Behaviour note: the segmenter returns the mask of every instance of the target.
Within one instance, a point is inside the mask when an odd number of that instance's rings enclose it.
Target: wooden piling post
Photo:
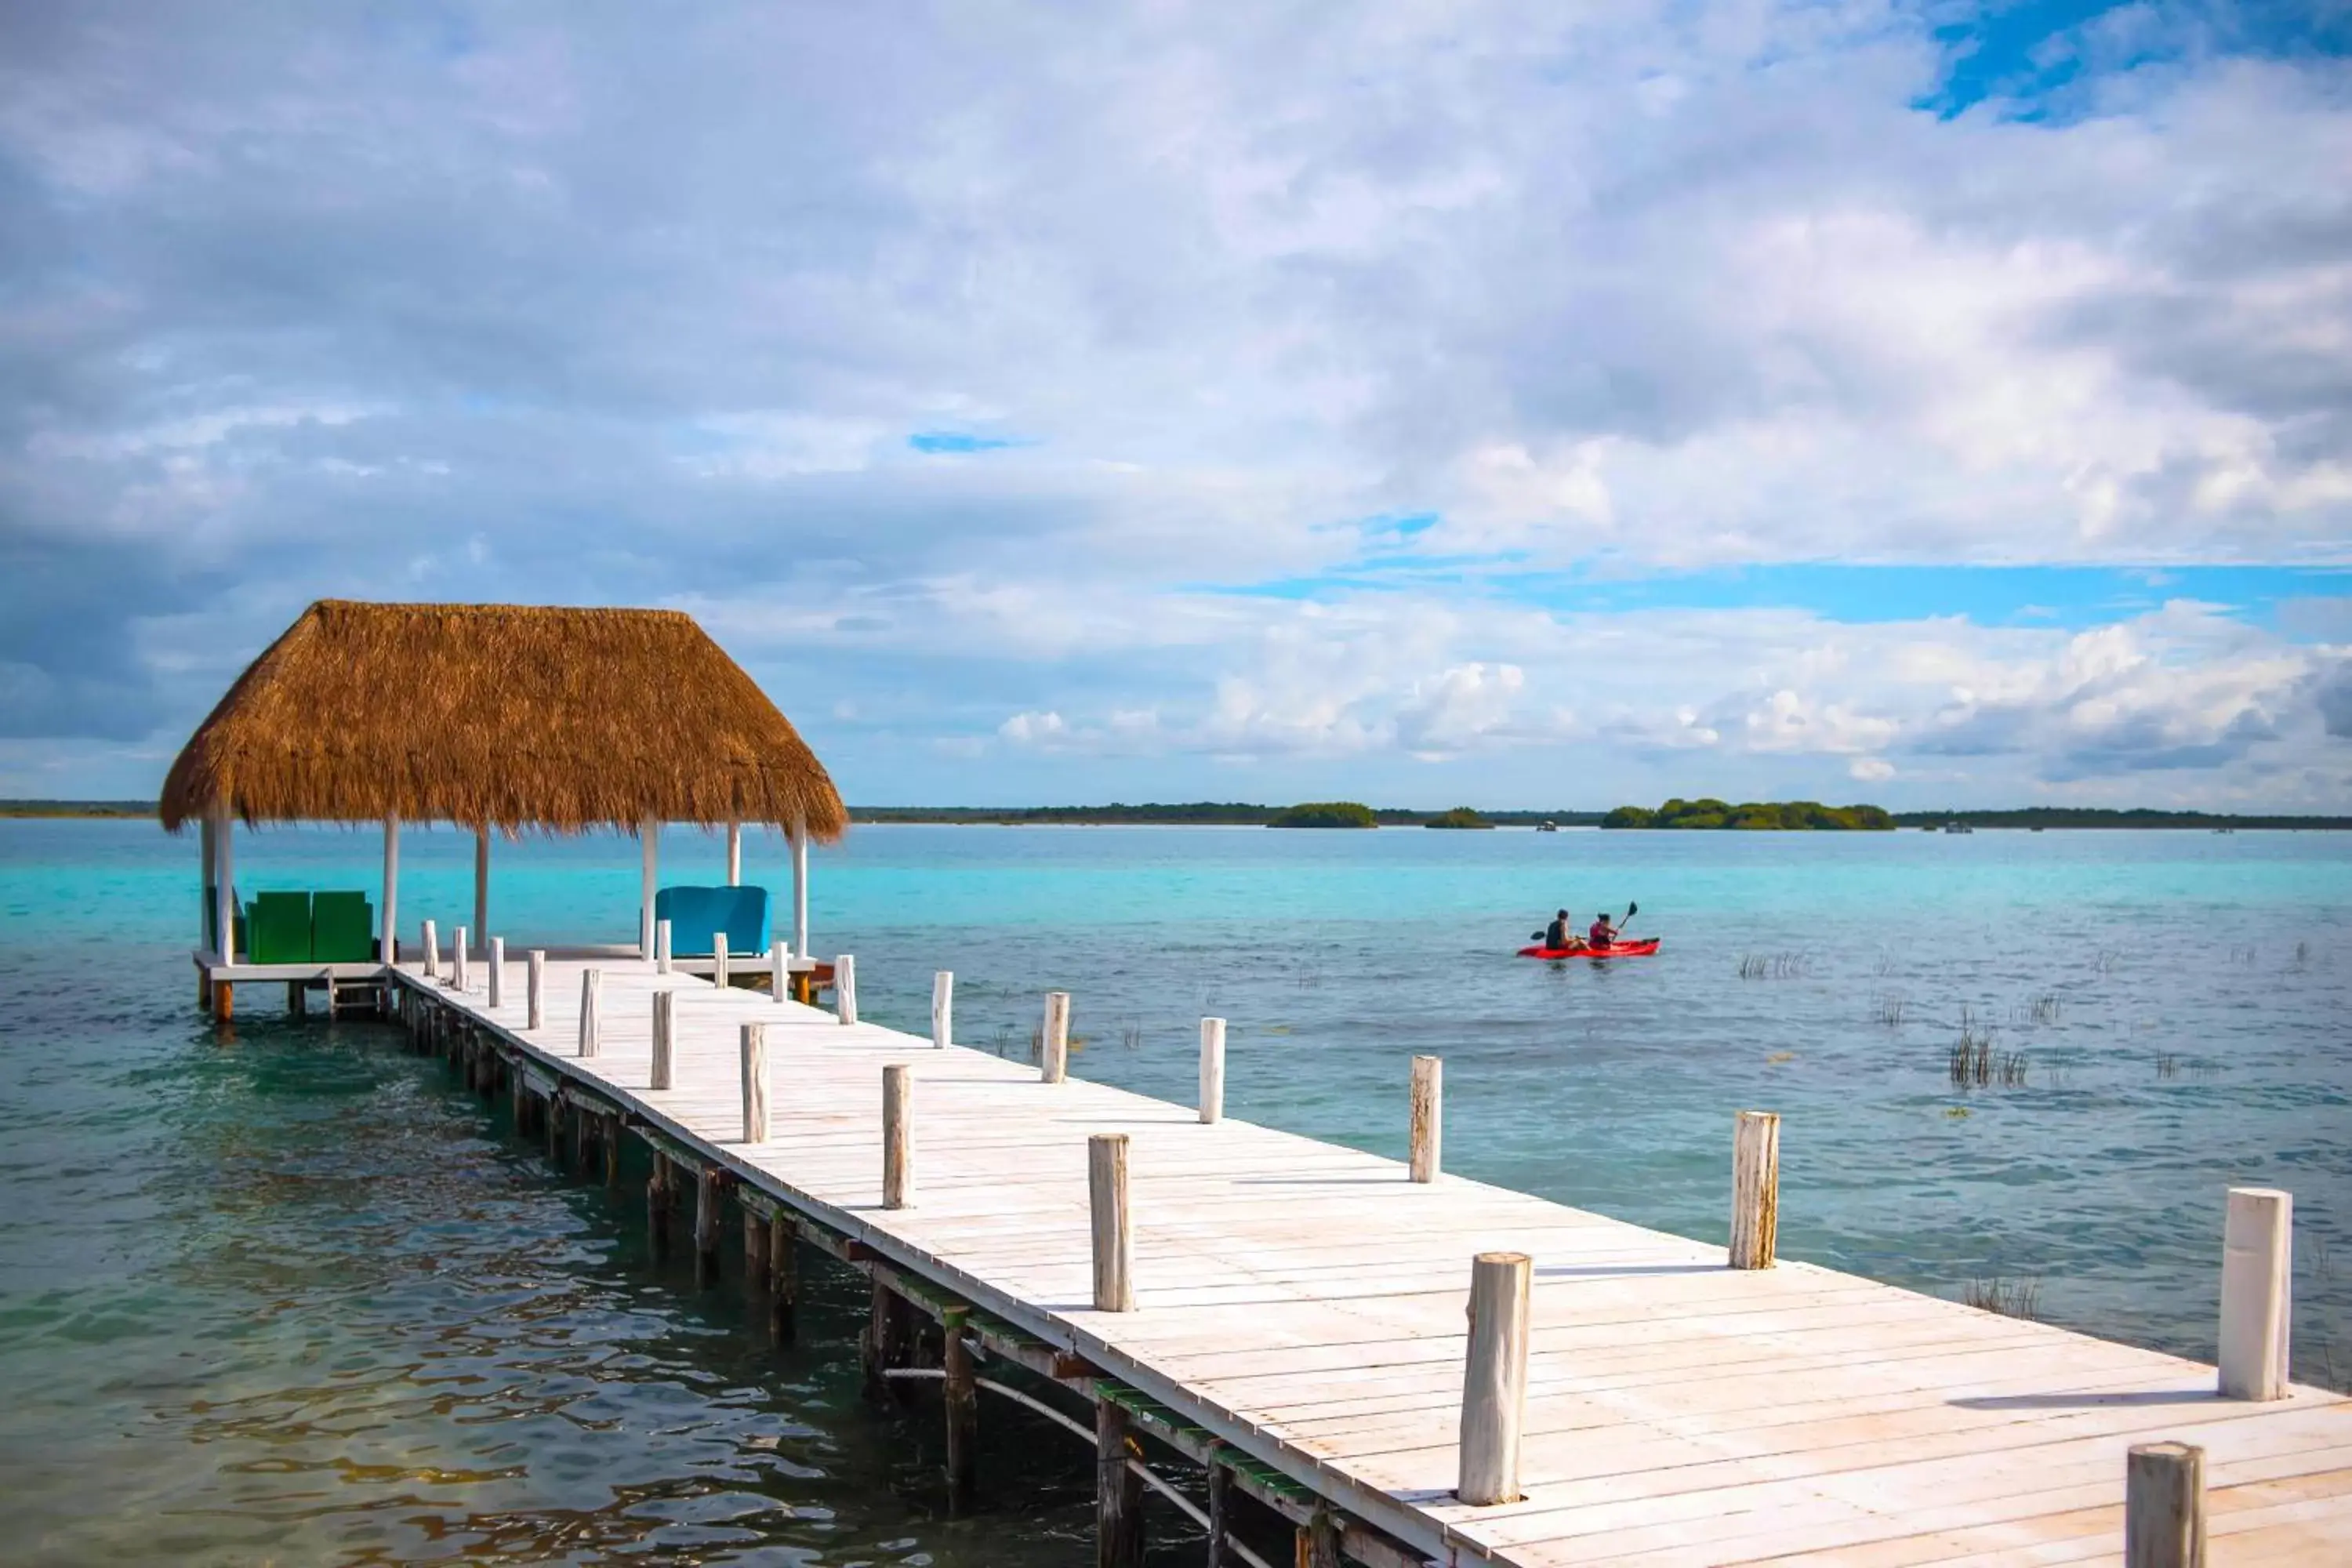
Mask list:
[[[1129,1137],[1125,1134],[1093,1134],[1087,1141],[1093,1264],[1093,1306],[1099,1311],[1129,1311],[1136,1308],[1132,1279],[1132,1239],[1129,1206]]]
[[[424,952],[424,976],[428,979],[437,979],[439,972],[436,926],[433,920],[428,919],[422,921],[422,942]]]
[[[870,1280],[868,1322],[861,1336],[861,1352],[866,1393],[870,1398],[880,1399],[890,1396],[887,1371],[906,1363],[906,1312],[897,1294],[878,1274]]]
[[[1777,1235],[1779,1115],[1744,1110],[1737,1114],[1735,1131],[1735,1180],[1728,1263],[1733,1269],[1762,1269],[1773,1267]]]
[[[488,942],[488,1006],[494,1011],[501,1007],[503,1003],[503,973],[505,966],[505,944],[503,937],[491,937]]]
[[[949,971],[935,972],[931,1013],[931,1030],[932,1045],[935,1049],[946,1049],[952,1042],[952,1026],[953,973]]]
[[[769,1328],[772,1342],[787,1345],[795,1339],[798,1288],[797,1249],[798,1226],[795,1219],[780,1212],[771,1219],[768,1255],[770,1270]]]
[[[1041,1078],[1043,1082],[1058,1083],[1066,1081],[1070,1001],[1069,993],[1056,991],[1046,993],[1041,1035]]]
[[[943,1340],[942,1358],[946,1436],[946,1475],[950,1511],[966,1512],[971,1504],[976,1481],[978,1431],[978,1397],[971,1349],[966,1340],[971,1308],[962,1304],[949,1304],[940,1311]]]
[[[1206,1493],[1206,1561],[1211,1568],[1224,1568],[1228,1559],[1231,1524],[1232,1473],[1223,1460],[1225,1444],[1212,1439],[1204,1461]]]
[[[546,953],[543,950],[530,950],[527,955],[527,1029],[537,1030],[543,1026]]]
[[[1198,1079],[1198,1114],[1201,1123],[1213,1124],[1222,1120],[1224,1086],[1224,1061],[1226,1021],[1220,1017],[1202,1017],[1200,1027],[1200,1056]]]
[[[2255,1401],[2277,1400],[2287,1396],[2290,1342],[2292,1217],[2292,1194],[2277,1189],[2231,1188],[2227,1193],[2219,1340],[2219,1388],[2222,1397]]]
[[[601,1047],[601,1021],[599,1014],[601,999],[601,970],[591,968],[583,972],[581,1005],[578,1034],[578,1055],[583,1058],[595,1058]]]
[[[1525,1253],[1480,1253],[1475,1259],[1469,1307],[1469,1330],[1464,1394],[1460,1412],[1458,1496],[1465,1504],[1486,1506],[1517,1500],[1519,1496],[1519,1453],[1526,1393],[1532,1262]]]
[[[652,1037],[648,1090],[668,1090],[674,1086],[676,992],[665,990],[655,993],[652,1001]]]
[[[469,928],[461,925],[454,930],[450,984],[453,990],[462,994],[469,988]]]
[[[713,934],[713,962],[712,984],[720,991],[728,989],[730,984],[730,956],[726,934],[722,931]]]
[[[1340,1551],[1341,1533],[1336,1520],[1328,1508],[1318,1508],[1307,1523],[1297,1526],[1294,1556],[1297,1568],[1342,1568]]]
[[[854,961],[854,955],[844,954],[836,956],[835,981],[837,1019],[844,1026],[855,1025],[857,1021]]]
[[[882,1184],[882,1207],[892,1210],[906,1208],[911,1200],[914,1181],[911,1123],[911,1072],[906,1064],[893,1064],[884,1067],[882,1119],[884,1145]]]
[[[790,998],[790,949],[787,943],[780,940],[772,943],[770,953],[770,988],[772,1001],[780,1005]]]
[[[1140,1568],[1143,1562],[1142,1482],[1128,1461],[1139,1455],[1131,1435],[1131,1421],[1126,1410],[1115,1401],[1098,1396],[1097,1405],[1097,1568]]]
[[[2176,1442],[2163,1441],[2132,1446],[2127,1452],[2125,1531],[2125,1568],[2203,1568],[2206,1561],[2205,1492],[2202,1447]]]
[[[770,1068],[762,1023],[746,1023],[740,1026],[740,1042],[742,1141],[748,1144],[765,1144],[770,1139]]]
[[[287,984],[288,1013],[294,1016],[304,1016],[307,1011],[307,983],[300,981],[289,981]]]
[[[663,920],[656,922],[655,940],[655,961],[656,973],[666,974],[673,972],[671,921]]]
[[[1422,1054],[1412,1058],[1410,1084],[1410,1180],[1422,1184],[1433,1183],[1440,1172],[1442,1138],[1442,1058]]]
[[[750,1206],[741,1209],[742,1238],[745,1260],[745,1284],[747,1292],[756,1298],[764,1295],[770,1287],[770,1228],[767,1219]]]
[[[653,1152],[646,1188],[648,1234],[651,1251],[656,1261],[667,1257],[670,1248],[670,1226],[674,1204],[673,1190],[673,1167],[667,1154],[657,1148]]]
[[[621,1184],[621,1149],[624,1123],[621,1114],[616,1111],[602,1120],[603,1152],[607,1188],[617,1190]]]
[[[720,1173],[715,1167],[704,1166],[697,1171],[694,1237],[697,1283],[707,1287],[716,1281],[719,1265]]]

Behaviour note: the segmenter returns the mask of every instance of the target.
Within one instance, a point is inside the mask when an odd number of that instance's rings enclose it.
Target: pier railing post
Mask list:
[[[1410,1087],[1410,1180],[1424,1184],[1434,1181],[1440,1170],[1442,1143],[1442,1058],[1423,1055],[1412,1058]]]
[[[787,943],[780,940],[772,943],[770,953],[770,987],[772,1002],[779,1004],[788,1001],[790,994],[790,949]]]
[[[835,961],[835,982],[837,1020],[844,1026],[855,1025],[857,1021],[854,961],[854,955],[841,954]]]
[[[583,972],[581,1004],[578,1031],[578,1055],[584,1059],[598,1056],[601,1046],[601,970],[591,968]]]
[[[770,1068],[762,1023],[748,1023],[741,1026],[740,1041],[742,1100],[742,1139],[745,1143],[764,1144],[770,1140]]]
[[[672,922],[667,919],[656,922],[654,942],[654,956],[656,973],[666,973],[673,972],[672,942]]]
[[[722,992],[730,985],[730,951],[726,934],[722,931],[713,933],[713,962],[712,984]]]
[[[2127,1450],[2125,1532],[2125,1568],[2202,1568],[2206,1561],[2205,1490],[2200,1447],[2166,1441],[2135,1445]]]
[[[422,921],[422,943],[424,951],[424,976],[428,979],[437,979],[439,974],[436,922],[428,919]]]
[[[933,1048],[945,1050],[952,1042],[952,1016],[953,973],[948,971],[935,972],[931,1015]]]
[[[1465,1503],[1486,1506],[1517,1500],[1519,1494],[1519,1454],[1526,1394],[1532,1261],[1525,1253],[1485,1253],[1475,1258],[1469,1306],[1469,1331],[1460,1424],[1458,1495]]]
[[[1092,1134],[1087,1142],[1092,1251],[1093,1306],[1099,1311],[1129,1311],[1136,1309],[1132,1279],[1132,1237],[1129,1204],[1129,1136],[1122,1134]]]
[[[676,991],[664,990],[655,993],[652,1001],[652,1037],[648,1089],[652,1090],[668,1090],[674,1087]]]
[[[1222,1120],[1224,1087],[1226,1020],[1220,1017],[1203,1017],[1201,1022],[1198,1097],[1198,1113],[1201,1123],[1213,1124]]]
[[[906,1064],[890,1064],[883,1068],[883,1117],[884,1155],[882,1182],[883,1207],[888,1210],[904,1209],[911,1201],[914,1179],[911,1121],[911,1071]]]
[[[2256,1401],[2277,1400],[2287,1395],[2290,1344],[2292,1194],[2277,1189],[2233,1188],[2228,1190],[2219,1331],[2219,1391],[2223,1397]]]
[[[978,1407],[977,1390],[971,1350],[965,1339],[971,1308],[960,1303],[944,1306],[941,1312],[946,1438],[946,1475],[950,1511],[966,1512],[971,1504],[976,1481]]]
[[[1762,1269],[1773,1267],[1777,1237],[1779,1115],[1743,1110],[1736,1117],[1734,1192],[1728,1265],[1734,1269]]]
[[[491,937],[488,942],[488,1006],[496,1011],[503,1005],[503,973],[505,966],[505,944],[503,937]]]
[[[527,955],[527,1029],[536,1030],[543,1026],[544,1017],[545,952],[541,950],[530,950]]]
[[[1040,1067],[1042,1082],[1059,1083],[1066,1080],[1067,1055],[1070,995],[1067,992],[1055,991],[1045,994],[1041,1036]]]
[[[463,925],[454,930],[451,971],[451,987],[461,994],[468,989],[469,973],[468,965],[469,930]]]

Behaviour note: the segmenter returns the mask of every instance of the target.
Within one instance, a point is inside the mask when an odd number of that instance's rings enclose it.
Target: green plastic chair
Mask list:
[[[308,892],[275,891],[257,893],[247,908],[246,951],[239,955],[246,962],[257,963],[289,963],[311,962],[312,896]]]
[[[365,894],[358,891],[320,891],[312,895],[310,958],[320,963],[364,963],[375,960],[373,907]]]

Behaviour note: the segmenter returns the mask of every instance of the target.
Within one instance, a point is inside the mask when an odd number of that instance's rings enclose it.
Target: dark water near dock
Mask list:
[[[2345,1387],[2352,1346],[2352,837],[2244,833],[1803,837],[861,828],[814,876],[816,948],[858,953],[862,1011],[919,1030],[934,967],[955,968],[960,1037],[1024,1054],[1041,991],[1076,994],[1076,1072],[1189,1100],[1199,1015],[1231,1018],[1228,1113],[1401,1155],[1406,1058],[1446,1057],[1448,1168],[1692,1236],[1723,1237],[1732,1110],[1784,1112],[1782,1251],[1953,1297],[1990,1278],[2032,1281],[2049,1320],[2210,1359],[2224,1184],[2281,1184],[2296,1194],[2296,1376]],[[800,1346],[773,1352],[731,1280],[706,1292],[646,1258],[640,1194],[563,1180],[495,1115],[381,1025],[283,1020],[275,987],[245,989],[234,1044],[221,1045],[193,1008],[194,847],[136,823],[0,823],[0,1457],[15,1563],[551,1561],[1072,1564],[1091,1561],[1091,1453],[1039,1416],[986,1403],[982,1516],[944,1519],[935,1400],[877,1411],[857,1393],[862,1290],[813,1259]],[[623,937],[635,917],[635,846],[613,839],[499,848],[492,925],[511,940]],[[1507,956],[1551,907],[1632,898],[1667,948],[1654,961],[1550,966]],[[375,837],[326,831],[240,837],[243,886],[375,886]],[[408,837],[401,909],[451,927],[469,910],[470,844],[446,833]],[[1958,1088],[1948,1059],[1964,1026],[2022,1079]],[[716,842],[687,833],[667,846],[668,880],[710,878]],[[1152,1503],[1157,1562],[1191,1562],[1172,1512]],[[781,882],[774,849],[754,839],[751,878]]]

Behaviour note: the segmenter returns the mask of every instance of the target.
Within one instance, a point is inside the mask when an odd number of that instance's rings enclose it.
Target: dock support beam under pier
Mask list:
[[[769,1262],[770,1269],[769,1325],[772,1341],[780,1345],[793,1343],[796,1337],[796,1312],[798,1290],[798,1223],[781,1212],[770,1220]]]

